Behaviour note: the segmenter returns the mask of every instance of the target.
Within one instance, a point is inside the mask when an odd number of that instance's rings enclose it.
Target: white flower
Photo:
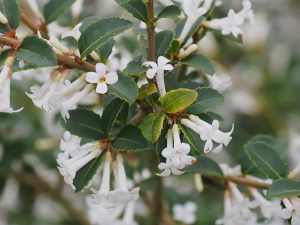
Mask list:
[[[189,119],[181,119],[181,123],[187,127],[188,127],[193,130],[197,133],[199,134],[201,139],[206,142],[204,148],[204,153],[208,153],[208,152],[212,151],[215,153],[221,152],[223,145],[227,146],[231,140],[232,139],[231,135],[234,129],[234,125],[232,125],[232,130],[226,133],[225,133],[219,130],[219,121],[215,120],[213,121],[212,125],[202,120],[198,117],[190,114]],[[214,146],[213,142],[215,142],[219,144],[215,149]]]
[[[151,171],[149,169],[145,168],[140,172],[142,173],[140,173],[136,171],[134,172],[133,177],[135,182],[139,182],[149,179],[152,175]]]
[[[58,167],[59,171],[64,178],[65,182],[71,185],[75,189],[73,185],[73,180],[75,177],[78,170],[79,170],[88,163],[92,160],[98,157],[102,153],[99,142],[92,142],[78,147],[78,139],[72,136],[67,133],[65,133],[63,140],[61,144],[62,149],[62,153],[58,154],[57,162],[59,166]],[[65,145],[69,144],[69,148]]]
[[[184,11],[187,16],[187,20],[181,32],[179,39],[182,43],[184,41],[191,28],[192,28],[197,19],[207,13],[207,9],[203,7],[199,7],[199,6],[202,1],[203,0],[187,0],[189,1],[184,1],[182,2],[182,6]]]
[[[54,70],[51,74],[48,80],[40,87],[34,86],[30,89],[32,93],[31,94],[27,93],[26,93],[32,100],[34,104],[38,107],[43,109],[48,112],[58,107],[59,102],[56,101],[55,96],[57,90],[58,90],[59,86],[65,78],[65,72],[62,73],[57,70]]]
[[[283,202],[286,208],[289,210],[290,214],[289,216],[287,213],[285,214],[288,218],[291,217],[291,225],[300,225],[300,199],[296,197],[294,198],[292,198],[289,200],[286,198],[283,199]]]
[[[12,68],[11,70],[14,61],[14,57],[10,56],[6,59],[6,60],[0,74],[0,112],[6,113],[10,113],[19,112],[24,108],[17,109],[19,110],[14,110],[10,105],[11,77],[10,78],[11,74]]]
[[[224,74],[218,75],[214,74],[216,75],[210,76],[208,75],[207,77],[210,83],[212,88],[220,92],[222,92],[229,88],[232,84],[231,78],[228,76]]]
[[[63,33],[61,37],[64,38],[68,37],[72,37],[76,40],[78,41],[81,35],[80,27],[82,26],[82,23],[77,24],[72,30],[71,30],[64,33]]]
[[[135,210],[135,201],[132,201],[128,203],[125,209],[123,219],[121,224],[119,225],[138,225],[136,221],[134,220]]]
[[[97,63],[96,66],[96,72],[88,72],[86,76],[86,81],[93,84],[97,84],[96,92],[101,94],[105,94],[106,93],[108,89],[107,84],[113,84],[117,82],[118,80],[118,76],[116,72],[111,72],[107,73],[105,65],[101,63]]]
[[[83,2],[83,0],[76,0],[76,1],[72,6],[71,8],[72,16],[77,17],[79,16],[82,10]]]
[[[148,61],[143,63],[143,66],[149,66],[152,68],[148,69],[148,70],[146,74],[147,78],[152,79],[156,76],[156,80],[159,91],[161,96],[165,95],[166,93],[164,79],[164,71],[171,71],[174,69],[172,65],[171,64],[167,64],[171,61],[163,56],[159,56],[157,62],[157,63],[153,61]]]
[[[239,165],[236,166],[231,168],[232,167],[230,167],[226,164],[221,164],[219,165],[222,170],[223,174],[227,176],[238,176],[242,174],[241,170],[241,166]]]
[[[192,224],[196,222],[197,216],[196,218],[197,205],[193,202],[188,202],[183,205],[177,204],[173,206],[173,216],[176,221],[182,222],[186,224]]]
[[[159,0],[159,2],[163,5],[167,6],[174,5],[174,3],[170,0]]]
[[[166,158],[166,162],[163,162],[158,165],[158,168],[164,171],[161,173],[156,175],[163,176],[169,176],[171,173],[175,175],[180,175],[184,173],[184,171],[182,171],[186,166],[191,165],[197,160],[193,157],[188,155],[190,151],[190,147],[189,145],[185,143],[181,143],[180,139],[180,135],[178,126],[175,124],[172,129],[169,130],[167,136],[167,147],[162,151],[162,155]]]
[[[65,131],[62,138],[61,137],[60,144],[60,149],[62,152],[66,152],[68,154],[73,157],[74,156],[79,153],[81,145],[80,147],[80,145],[81,139],[77,136],[71,134],[70,132],[66,131]]]
[[[110,191],[110,178],[111,168],[110,170],[112,160],[110,152],[106,152],[106,160],[104,166],[102,179],[100,189],[97,193],[89,196],[89,201],[93,204],[101,205],[106,208],[113,208],[121,204],[127,203],[138,199],[139,195],[139,188],[135,188],[130,191],[128,190],[127,179],[124,166],[122,157],[118,154],[115,163],[114,161],[113,169],[115,180],[115,189]]]
[[[254,24],[254,14],[252,8],[252,3],[248,0],[244,0],[242,4],[243,5],[243,9],[238,13],[244,20],[249,20],[252,25]]]

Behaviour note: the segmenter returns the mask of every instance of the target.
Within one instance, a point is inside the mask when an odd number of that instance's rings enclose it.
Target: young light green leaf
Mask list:
[[[167,31],[162,31],[158,33],[155,35],[156,51],[156,57],[162,56],[166,54],[170,48],[173,38],[173,33],[174,32],[170,31],[165,30]]]
[[[148,96],[158,92],[158,91],[155,84],[154,83],[148,84],[150,83],[142,85],[139,89],[139,94],[137,99],[139,100],[143,100]]]
[[[119,114],[125,106],[126,104],[126,102],[118,98],[115,98],[106,106],[103,112],[101,120],[101,126],[103,131],[107,138],[108,137],[109,137],[114,124]]]
[[[17,58],[24,61],[26,65],[32,68],[48,67],[57,65],[56,55],[55,54],[51,46],[48,45],[47,42],[40,38],[36,36],[28,36],[23,40],[19,49],[17,52]]]
[[[57,18],[70,8],[70,6],[76,1],[74,0],[62,0],[64,1],[58,0],[50,0],[44,7],[44,16],[47,23],[50,23],[57,19]]]
[[[180,62],[181,64],[189,66],[194,68],[198,70],[200,70],[206,73],[207,74],[212,75],[215,73],[213,65],[210,59],[202,55],[194,54],[185,58]]]
[[[164,112],[169,113],[174,113],[182,111],[194,103],[198,96],[197,92],[189,89],[180,88],[175,90],[170,91],[165,95],[161,98],[161,105]]]
[[[171,6],[168,6],[162,9],[159,13],[157,17],[158,19],[163,18],[172,18],[176,17],[180,15],[181,11],[179,7],[174,5],[169,5]]]
[[[207,157],[202,156],[197,158],[197,162],[186,169],[186,173],[199,173],[202,175],[218,177],[223,177],[223,173],[221,169],[218,164],[213,160]]]
[[[20,19],[20,11],[17,3],[16,0],[0,0],[0,10],[6,17],[7,18],[12,29],[16,29],[19,25]],[[9,31],[7,25],[3,24],[0,24],[0,32],[3,33]]]
[[[147,140],[153,143],[157,141],[161,134],[161,133],[166,115],[161,113],[159,114],[155,113],[151,113],[153,114],[150,114],[142,120],[139,126],[139,127],[142,131],[142,133]]]
[[[223,103],[224,99],[223,95],[219,93],[219,92],[215,90],[210,88],[205,87],[196,90],[198,94],[197,101],[196,99],[195,103],[188,108],[188,113],[197,115],[195,114],[205,113],[211,110],[215,109],[215,108]]]
[[[299,196],[300,194],[300,182],[295,180],[285,179],[279,179],[281,180],[274,181],[272,185],[270,187],[267,192],[267,197],[270,198],[276,198],[280,197],[281,199],[282,197]]]
[[[113,143],[112,146],[115,150],[120,151],[142,151],[147,150],[149,149],[148,145],[148,141],[144,138],[140,129],[135,126],[131,125],[128,125],[122,129]]]
[[[245,151],[252,163],[265,174],[269,177],[273,179],[278,179],[285,176],[286,174],[286,166],[282,159],[281,159],[276,151],[269,144],[262,142],[249,142],[245,147]]]
[[[142,0],[115,0],[119,5],[125,9],[136,18],[142,21],[146,22],[147,20],[147,9],[145,3],[142,2]]]
[[[123,32],[128,29],[133,25],[130,21],[124,19],[113,17],[109,17],[111,18],[106,18],[96,21],[98,22],[93,23],[84,30],[81,34],[79,41],[78,40],[79,49],[81,53],[81,57],[85,57],[93,51],[97,49],[109,41],[115,36]]]
[[[105,154],[103,153],[101,153],[101,154],[98,158],[94,159],[88,163],[76,173],[76,175],[73,181],[73,185],[75,186],[76,190],[76,192],[82,191],[85,187],[87,187],[90,182],[95,175],[101,163],[102,159]]]
[[[65,123],[62,118],[61,120],[61,124],[65,129],[71,133],[80,137],[83,138],[90,140],[94,140],[105,139],[106,137],[101,127],[101,120],[100,116],[89,110],[84,108],[80,108],[82,109],[78,109],[70,111],[70,117]]]
[[[198,134],[192,130],[181,124],[178,124],[179,127],[183,134],[185,139],[190,145],[192,150],[199,153],[203,153],[204,147],[204,143],[200,138],[199,134]]]
[[[118,82],[114,84],[108,86],[108,93],[116,96],[121,99],[125,100],[126,101],[130,104],[134,103],[134,102],[138,96],[138,88],[136,83],[132,77],[120,73],[119,72],[118,77],[119,75]]]

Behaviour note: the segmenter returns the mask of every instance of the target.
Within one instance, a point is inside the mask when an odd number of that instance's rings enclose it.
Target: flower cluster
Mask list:
[[[186,203],[182,205],[180,204],[175,204],[173,207],[173,216],[175,220],[181,222],[185,224],[194,224],[196,221],[197,216],[196,218],[197,205],[193,202],[186,202]]]
[[[180,175],[184,173],[183,169],[187,166],[192,164],[196,162],[196,158],[193,157],[188,155],[190,151],[190,145],[186,143],[182,143],[180,139],[180,132],[178,126],[174,124],[172,129],[169,129],[167,136],[167,146],[162,152],[163,157],[166,158],[166,162],[163,162],[159,164],[158,168],[164,171],[161,173],[157,175],[162,176],[169,176],[171,173],[175,175]]]
[[[215,153],[217,153],[221,151],[223,147],[228,145],[232,138],[231,135],[234,129],[234,125],[232,125],[232,129],[228,132],[223,132],[219,130],[219,121],[215,120],[210,124],[206,122],[198,117],[190,114],[189,119],[181,119],[181,123],[187,127],[191,129],[200,135],[200,137],[205,143],[204,149],[204,153],[207,153],[211,151]],[[218,143],[218,147],[214,147],[214,142]]]

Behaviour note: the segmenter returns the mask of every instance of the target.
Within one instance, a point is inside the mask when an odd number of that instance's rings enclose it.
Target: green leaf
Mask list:
[[[50,23],[57,19],[57,18],[69,9],[71,5],[76,1],[74,0],[50,0],[44,7],[44,16],[47,23]]]
[[[168,6],[162,9],[159,13],[157,17],[158,19],[163,18],[171,18],[179,16],[181,13],[181,11],[179,7],[174,5],[169,5],[171,6]]]
[[[199,153],[203,153],[204,147],[204,143],[200,138],[199,134],[198,134],[189,128],[181,124],[177,124],[184,135],[185,140],[189,143],[193,151],[195,151]]]
[[[219,93],[219,92],[215,90],[210,88],[205,87],[196,90],[198,94],[197,100],[196,101],[193,105],[189,107],[188,112],[188,113],[197,115],[195,114],[205,113],[216,108],[216,107],[221,105],[223,103],[224,99],[223,95]]]
[[[142,151],[147,150],[149,149],[148,145],[148,141],[144,138],[140,129],[135,126],[131,125],[128,125],[122,129],[115,140],[112,145],[115,150],[122,151]]]
[[[285,179],[279,179],[281,180],[274,181],[270,187],[267,192],[267,197],[270,198],[276,198],[280,197],[281,199],[282,197],[299,196],[300,194],[300,182],[295,180]]]
[[[155,35],[156,51],[156,57],[162,56],[166,54],[170,48],[173,38],[173,33],[174,32],[170,31],[165,30],[167,31],[162,31],[158,33]]]
[[[102,154],[98,157],[92,160],[83,167],[77,172],[73,182],[74,187],[75,185],[76,191],[77,192],[78,192],[82,190],[86,187],[87,187],[90,182],[95,175],[100,166],[102,159],[105,154],[104,153],[100,153]]]
[[[162,114],[153,113],[151,114],[150,114],[142,120],[139,126],[139,127],[142,131],[142,133],[147,140],[153,143],[157,141],[161,134],[161,133],[166,115],[161,113]]]
[[[197,157],[197,162],[186,169],[186,173],[199,173],[202,175],[218,177],[223,177],[223,173],[221,169],[218,164],[213,160],[207,157],[202,156],[198,158]]]
[[[62,118],[61,120],[61,124],[65,129],[71,133],[80,137],[83,138],[90,140],[97,140],[106,138],[106,136],[103,131],[101,127],[101,120],[100,116],[89,110],[84,108],[80,108],[82,109],[78,109],[70,111],[70,118],[65,123]]]
[[[123,32],[128,29],[133,25],[132,22],[131,22],[127,20],[114,17],[109,17],[111,18],[106,18],[96,21],[98,22],[93,23],[84,30],[81,34],[80,38],[78,42],[79,48],[81,54],[81,58],[86,56],[109,41],[115,36]]]
[[[204,17],[199,17],[194,23],[190,30],[187,34],[182,44],[182,47],[192,36],[192,35],[198,31],[200,26],[202,23]],[[179,38],[184,26],[185,26],[185,24],[187,20],[188,19],[183,19],[185,20],[181,20],[177,25],[175,31],[176,37]]]
[[[125,9],[136,18],[142,21],[146,22],[147,20],[147,9],[145,4],[140,0],[115,0],[119,5]]]
[[[147,69],[147,68],[142,66],[142,57],[139,57],[133,60],[134,61],[129,62],[125,70],[128,74],[132,76],[136,76],[138,77],[142,75]]]
[[[195,55],[191,55],[183,59],[180,63],[194,68],[198,70],[200,70],[206,73],[207,74],[212,75],[215,73],[213,65],[210,59],[202,55],[194,54]]]
[[[48,67],[57,65],[56,55],[55,54],[51,46],[48,45],[47,42],[40,38],[36,36],[29,36],[24,39],[18,51],[16,56],[19,60],[23,60],[27,66],[29,66],[33,68]]]
[[[119,73],[118,76],[118,82],[114,84],[110,85],[108,85],[108,93],[116,96],[121,99],[125,100],[126,101],[130,104],[134,103],[138,95],[138,89],[137,85],[132,77],[124,75],[121,73]]]
[[[245,147],[245,151],[252,163],[265,174],[269,177],[273,179],[278,179],[285,176],[286,174],[286,166],[282,159],[281,159],[276,151],[270,145],[263,142],[249,142]]]
[[[119,114],[125,106],[126,104],[126,102],[120,99],[116,98],[115,98],[106,106],[103,112],[101,120],[101,126],[103,131],[107,138],[108,137],[109,137],[114,124]]]
[[[189,89],[180,88],[175,90],[170,91],[165,95],[161,98],[161,105],[163,109],[164,112],[169,113],[174,113],[182,111],[194,103],[198,95],[197,92]]]
[[[7,18],[12,29],[16,29],[19,25],[20,21],[20,12],[19,7],[16,1],[17,0],[0,0],[0,10],[6,17]],[[3,33],[9,31],[7,25],[3,24],[0,24],[0,32]]]
[[[155,151],[157,156],[158,161],[160,162],[165,161],[165,159],[162,155],[161,153],[163,149],[167,146],[167,140],[166,138],[169,128],[166,124],[167,123],[165,123],[161,132],[161,133],[160,137],[159,137],[157,142],[152,145],[152,147]]]
[[[142,85],[139,89],[139,94],[137,99],[140,100],[144,100],[146,97],[155,93],[157,93],[157,89],[155,84],[153,83],[148,84],[150,83]]]
[[[98,51],[100,58],[102,62],[106,62],[112,52],[113,47],[115,43],[115,42],[113,39],[111,40],[105,44],[100,47]]]

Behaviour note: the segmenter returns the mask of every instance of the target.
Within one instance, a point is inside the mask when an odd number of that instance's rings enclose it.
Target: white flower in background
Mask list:
[[[175,124],[172,129],[169,129],[167,136],[167,146],[162,152],[163,157],[166,158],[166,162],[163,162],[158,165],[158,168],[164,171],[159,174],[156,175],[163,176],[168,176],[172,174],[176,175],[180,175],[184,173],[184,171],[182,171],[186,166],[191,165],[197,160],[193,157],[188,155],[190,151],[190,147],[187,143],[182,143],[180,139],[180,132],[178,126]]]
[[[125,209],[123,218],[121,223],[119,224],[122,225],[138,225],[138,224],[135,220],[134,218],[135,214],[135,201],[132,201],[128,203]]]
[[[184,41],[191,28],[192,28],[197,19],[207,13],[207,9],[203,7],[199,7],[199,6],[202,1],[203,0],[190,0],[186,1],[183,1],[182,3],[182,7],[187,17],[187,18],[186,22],[183,28],[179,37],[179,39],[182,43]]]
[[[14,57],[12,56],[8,56],[1,71],[0,76],[0,112],[7,113],[11,113],[20,112],[23,108],[17,109],[19,110],[14,110],[10,105],[10,100],[11,82],[11,78],[12,68],[14,61]]]
[[[174,5],[174,3],[170,0],[159,0],[159,1],[162,5],[167,6]]]
[[[224,175],[229,176],[238,176],[242,174],[241,170],[241,166],[239,165],[238,165],[234,167],[230,167],[226,164],[219,164],[220,168],[221,168]]]
[[[113,84],[117,82],[118,80],[118,76],[116,72],[111,72],[107,73],[105,65],[101,63],[97,63],[96,66],[96,72],[88,72],[86,76],[86,81],[93,84],[97,84],[96,91],[97,93],[104,94],[106,93],[108,89],[107,84]]]
[[[140,182],[148,179],[151,178],[152,174],[150,170],[148,168],[144,168],[140,173],[136,171],[135,171],[133,175],[134,181],[139,183]]]
[[[223,147],[223,145],[227,146],[231,140],[232,139],[231,135],[234,129],[234,125],[232,125],[232,129],[228,132],[223,132],[219,130],[219,121],[215,120],[210,124],[202,120],[198,117],[190,114],[189,119],[181,119],[181,123],[187,127],[195,131],[195,132],[199,134],[201,139],[206,142],[204,148],[204,153],[207,153],[211,151],[215,153],[217,153],[221,151]],[[213,142],[215,142],[219,144],[218,146],[214,148],[214,146]]]
[[[40,9],[39,10],[39,6],[36,1],[37,0],[26,0],[27,3],[30,8],[38,19],[42,19],[43,17],[43,16]]]
[[[106,160],[104,164],[103,174],[100,188],[98,192],[89,196],[89,200],[91,204],[101,205],[105,208],[113,208],[121,204],[128,203],[137,200],[139,196],[139,188],[135,188],[131,190],[128,190],[127,178],[126,175],[122,157],[118,154],[113,164],[113,172],[115,179],[115,185],[114,190],[110,190],[110,179],[112,159],[111,153],[107,151],[106,156]]]
[[[78,41],[81,35],[80,27],[82,26],[82,23],[80,23],[76,25],[73,29],[62,34],[62,36],[61,36],[63,39],[67,37],[72,37],[76,40]]]
[[[17,208],[19,204],[20,199],[19,196],[19,183],[13,178],[9,177],[6,181],[2,190],[0,200],[0,211],[6,211],[4,210],[11,211],[15,211]]]
[[[291,218],[291,225],[299,225],[300,223],[300,199],[296,197],[295,198],[291,198],[290,200],[286,198],[283,199],[283,203],[288,210],[289,210],[290,214],[289,216],[287,212],[285,215],[288,218],[292,217]]]
[[[171,64],[167,64],[171,61],[163,56],[159,56],[157,62],[157,63],[153,61],[148,61],[143,63],[143,66],[150,66],[151,68],[147,70],[146,76],[148,77],[146,78],[153,79],[156,75],[156,80],[159,91],[161,96],[165,95],[166,94],[164,78],[164,71],[171,71],[174,69],[172,65]]]
[[[212,76],[210,76],[208,75],[207,77],[210,83],[212,88],[220,92],[222,92],[229,88],[232,84],[232,80],[231,79],[228,75],[222,74],[216,75],[216,74]]]
[[[27,93],[26,92],[27,96],[31,98],[34,104],[38,107],[43,109],[48,112],[58,107],[59,102],[56,101],[54,97],[62,82],[65,78],[66,74],[66,71],[62,72],[58,71],[59,70],[54,70],[51,74],[49,78],[41,87],[35,86],[31,87],[31,94]]]
[[[232,35],[237,38],[240,34],[241,36],[243,32],[241,28],[241,27],[247,19],[248,20],[253,23],[254,18],[254,14],[253,14],[251,2],[247,0],[243,0],[243,9],[237,13],[232,9],[229,10],[227,17],[216,19],[214,19],[210,21],[206,21],[205,24],[208,28],[220,30],[223,35],[227,35],[232,34]]]
[[[79,142],[78,138],[77,138],[72,135],[65,133],[63,138],[61,142],[62,152],[58,154],[57,162],[59,166],[58,167],[59,171],[64,178],[65,182],[69,184],[74,188],[73,184],[73,180],[75,177],[78,170],[79,170],[88,163],[92,160],[98,157],[102,152],[100,148],[100,142],[92,142],[79,146],[78,142]],[[69,144],[69,148],[65,145]]]
[[[85,0],[76,0],[76,2],[72,5],[71,10],[72,16],[74,17],[78,17],[80,14],[82,10],[83,2]]]
[[[196,218],[197,205],[193,202],[187,202],[183,205],[179,204],[174,205],[173,208],[173,216],[175,220],[181,222],[185,224],[193,224],[196,222],[197,216]]]

